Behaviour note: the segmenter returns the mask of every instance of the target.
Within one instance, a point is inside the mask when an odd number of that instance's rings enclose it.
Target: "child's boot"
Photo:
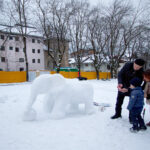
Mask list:
[[[140,126],[139,129],[140,130],[144,131],[148,129],[147,128],[144,124],[144,126]]]
[[[130,132],[135,133],[139,131],[139,129],[135,127],[131,127],[133,128],[130,128]]]

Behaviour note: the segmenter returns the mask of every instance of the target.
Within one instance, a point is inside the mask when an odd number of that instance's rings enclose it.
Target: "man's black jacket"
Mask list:
[[[130,80],[135,77],[137,77],[141,79],[142,82],[143,78],[143,68],[139,69],[140,70],[135,71],[133,67],[134,63],[130,62],[129,62],[125,64],[123,68],[122,68],[118,74],[118,84],[123,84],[124,89],[125,88],[129,88],[130,84]]]

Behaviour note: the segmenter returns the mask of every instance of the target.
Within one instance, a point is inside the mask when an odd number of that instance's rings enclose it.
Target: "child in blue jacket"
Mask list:
[[[141,113],[143,109],[144,103],[144,93],[140,85],[141,83],[141,79],[137,77],[136,77],[131,80],[130,81],[130,87],[131,91],[130,94],[130,98],[129,103],[127,108],[130,112],[131,118],[132,124],[133,122],[133,127],[131,128],[130,129],[131,132],[136,132],[140,130],[145,130],[147,129],[145,125],[144,121],[141,116]]]

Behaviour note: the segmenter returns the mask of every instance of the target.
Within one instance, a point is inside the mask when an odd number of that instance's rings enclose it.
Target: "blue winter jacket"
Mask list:
[[[133,89],[131,89],[131,90],[129,103],[127,107],[128,110],[130,110],[134,108],[139,108],[144,106],[144,93],[141,87],[137,87]]]

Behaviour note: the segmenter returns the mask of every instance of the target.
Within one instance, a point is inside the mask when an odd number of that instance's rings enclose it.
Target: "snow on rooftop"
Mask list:
[[[82,58],[83,63],[86,64],[92,64],[94,59],[94,55],[89,55],[87,56]],[[69,58],[69,64],[73,64],[76,63],[75,59],[73,58]],[[106,59],[102,62],[107,62],[109,59],[106,60]]]
[[[93,62],[89,56],[84,57],[82,59],[83,63],[93,63]],[[76,63],[75,59],[73,58],[69,58],[69,64],[72,64]]]
[[[14,34],[20,34],[22,33],[18,30],[20,30],[19,27],[15,26],[16,25],[12,26],[6,25],[5,24],[1,24],[0,27],[0,31],[5,32],[11,33]],[[42,37],[41,38],[43,37],[42,34],[37,31],[36,28],[30,27],[28,27],[27,30],[27,35],[32,36]],[[24,34],[25,32],[25,27],[24,29]]]

